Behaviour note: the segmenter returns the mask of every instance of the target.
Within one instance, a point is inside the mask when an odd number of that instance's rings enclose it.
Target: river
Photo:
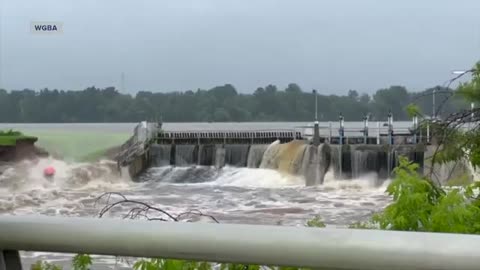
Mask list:
[[[27,161],[5,169],[0,176],[0,214],[8,215],[37,214],[55,216],[97,216],[102,207],[102,202],[95,203],[95,199],[105,192],[119,192],[131,199],[145,202],[175,214],[195,209],[212,216],[222,223],[265,224],[292,226],[304,226],[307,220],[319,215],[328,226],[344,227],[354,222],[367,220],[374,212],[382,209],[391,200],[385,193],[386,182],[376,187],[374,176],[366,176],[360,179],[348,180],[334,179],[332,172],[327,173],[324,184],[316,187],[305,187],[305,180],[300,177],[290,175],[273,170],[226,167],[220,170],[208,167],[162,167],[150,169],[142,178],[143,182],[133,182],[124,175],[119,175],[115,170],[115,164],[107,161],[92,163],[75,162],[67,158],[63,160],[50,158],[35,162]],[[1,124],[0,129],[13,128],[32,135],[41,134],[59,134],[63,132],[109,136],[121,134],[128,136],[136,124]],[[163,125],[168,130],[195,129],[290,128],[308,123],[227,123],[197,124],[181,123]],[[70,259],[69,255],[58,254],[22,252],[24,267],[38,259],[47,259],[63,263]],[[57,170],[56,177],[52,180],[45,179],[42,174],[43,168],[52,164]],[[111,268],[114,264],[113,258],[99,257],[98,269]],[[127,206],[116,209],[104,218],[120,218],[129,211]],[[38,143],[42,146],[42,137]]]

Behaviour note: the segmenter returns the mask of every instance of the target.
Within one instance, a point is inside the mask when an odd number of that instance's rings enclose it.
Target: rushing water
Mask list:
[[[166,164],[164,154],[159,152],[158,167],[152,168],[145,173],[139,182],[133,182],[124,175],[120,175],[116,170],[116,164],[108,161],[93,163],[77,163],[51,159],[43,159],[35,162],[27,161],[11,166],[0,167],[0,213],[4,215],[38,214],[56,216],[96,216],[103,205],[94,200],[103,193],[112,191],[120,192],[129,198],[152,204],[174,214],[195,209],[214,216],[222,223],[262,224],[303,226],[307,220],[317,215],[321,216],[328,226],[344,227],[354,222],[367,219],[375,211],[382,209],[391,200],[384,194],[386,182],[380,186],[376,185],[375,177],[366,175],[353,180],[335,179],[331,169],[325,176],[323,185],[305,187],[305,178],[289,173],[295,170],[301,170],[303,165],[285,161],[285,153],[301,156],[299,150],[285,151],[280,154],[264,146],[258,146],[256,150],[235,155],[234,151],[226,150],[226,166],[219,170],[212,166],[189,165],[199,160],[186,148],[176,154],[185,167],[173,167]],[[69,258],[65,255],[37,253],[22,253],[25,266],[38,258],[63,261]],[[53,165],[57,170],[56,178],[49,180],[44,178],[42,172],[47,165]],[[259,153],[267,155],[278,156],[276,164],[260,164]],[[128,211],[127,207],[115,209],[107,218],[120,217]],[[197,155],[212,159],[212,149],[199,149]],[[102,265],[113,265],[112,259],[101,257],[104,261]],[[247,167],[239,168],[233,165],[260,167],[256,169]],[[310,151],[302,148],[302,153]]]

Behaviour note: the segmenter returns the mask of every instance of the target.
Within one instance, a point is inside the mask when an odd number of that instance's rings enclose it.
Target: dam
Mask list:
[[[122,147],[117,157],[118,166],[127,167],[130,175],[134,180],[150,167],[162,167],[167,166],[184,167],[207,166],[220,169],[226,166],[269,169],[276,170],[282,173],[305,177],[305,184],[309,186],[322,184],[327,171],[331,171],[337,179],[354,179],[373,174],[380,183],[391,176],[394,169],[398,164],[401,155],[420,165],[419,170],[423,170],[424,151],[430,137],[422,135],[420,130],[412,128],[406,129],[393,129],[393,121],[389,118],[387,125],[381,127],[378,122],[376,128],[369,128],[367,119],[363,128],[346,128],[341,117],[338,128],[320,127],[318,122],[302,129],[250,130],[193,130],[173,131],[163,130],[161,123],[142,122],[135,127],[134,134]]]

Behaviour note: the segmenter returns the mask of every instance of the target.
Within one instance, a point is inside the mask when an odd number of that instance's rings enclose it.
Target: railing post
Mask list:
[[[340,143],[338,144],[342,145],[343,144],[344,130],[344,118],[342,114],[343,113],[340,113],[339,118],[339,125],[340,123],[339,131],[339,135]]]
[[[22,265],[20,259],[19,252],[15,250],[4,250],[0,252],[0,270],[22,270]]]
[[[332,133],[332,124],[330,120],[329,122],[329,143],[331,143]]]
[[[365,115],[364,118],[364,144],[368,144],[368,124],[369,118],[368,120],[368,115]]]
[[[339,151],[340,151],[339,156],[339,174],[340,179],[342,179],[343,173],[343,146],[344,128],[344,118],[342,114],[343,113],[340,113],[339,118],[339,125],[340,123],[339,132],[339,146],[340,144]]]
[[[313,145],[317,146],[320,145],[320,137],[319,126],[319,122],[317,121],[315,121],[314,126],[313,143]]]
[[[416,113],[413,117],[413,132],[414,130],[413,138],[414,144],[417,144],[417,123],[418,119]]]
[[[381,144],[380,143],[380,123],[381,122],[377,121],[377,145]]]
[[[393,115],[391,111],[390,111],[388,115],[388,144],[393,144]]]

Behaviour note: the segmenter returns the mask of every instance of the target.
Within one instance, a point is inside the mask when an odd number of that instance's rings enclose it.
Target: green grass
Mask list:
[[[59,156],[64,159],[70,161],[92,161],[101,157],[109,148],[123,144],[131,135],[130,133],[122,133],[86,131],[75,132],[71,131],[45,131],[33,130],[30,132],[39,138],[36,144],[52,154]]]
[[[103,157],[105,157],[107,152],[109,149],[110,148],[107,148],[103,149],[97,150],[79,158],[78,160],[84,162],[93,162],[98,160]]]
[[[9,130],[7,131],[1,131],[0,129],[0,146],[15,146],[18,140],[35,140],[38,138],[36,137],[23,135],[23,133],[16,131]]]

